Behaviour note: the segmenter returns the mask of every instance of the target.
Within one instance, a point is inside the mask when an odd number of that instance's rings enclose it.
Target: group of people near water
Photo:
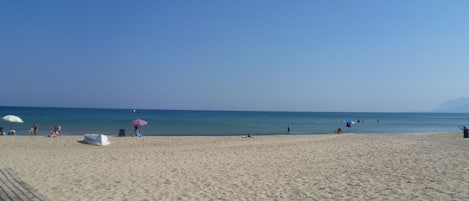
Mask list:
[[[353,126],[351,125],[356,123],[350,120],[346,120],[348,121],[343,121],[347,124],[346,125],[347,128],[351,128]],[[336,135],[337,134],[341,134],[343,132],[342,128],[339,127],[339,128],[335,130]],[[357,120],[357,123],[363,122],[364,121]],[[377,123],[380,123],[380,120],[376,120]]]
[[[56,137],[61,135],[62,129],[61,125],[56,125],[53,129],[49,131],[48,137]],[[39,131],[39,126],[38,124],[34,124],[27,132],[33,135],[38,135]],[[10,129],[7,134],[3,131],[3,127],[0,127],[0,135],[16,135],[16,131],[14,129]]]
[[[3,127],[0,127],[0,135],[16,135],[16,131],[12,129],[9,130],[8,133],[6,133],[3,131]]]
[[[49,132],[47,136],[50,137],[56,137],[61,135],[62,131],[62,126],[60,125],[55,125],[53,129],[49,131]],[[39,131],[39,126],[38,124],[34,124],[27,132],[33,135],[38,135]],[[10,129],[6,134],[3,129],[3,127],[0,127],[0,135],[16,135],[16,131],[14,129]],[[140,131],[140,129],[138,125],[135,125],[134,128],[134,133],[130,136],[134,136],[141,137],[142,135]]]

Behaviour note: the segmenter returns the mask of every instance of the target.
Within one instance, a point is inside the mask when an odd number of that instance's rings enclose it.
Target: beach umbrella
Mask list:
[[[1,118],[3,119],[3,120],[8,122],[11,123],[24,123],[24,121],[19,117],[15,115],[7,115]]]
[[[351,126],[351,125],[355,124],[355,122],[351,120],[344,120],[344,123],[346,123],[346,127],[350,128]]]
[[[134,126],[140,126],[138,127],[146,125],[149,123],[147,121],[140,119],[136,119],[134,120],[130,123]]]
[[[15,115],[7,115],[1,118],[3,119],[3,120],[10,123],[10,124],[17,123],[24,123],[24,121],[19,117]],[[10,125],[10,130],[12,129],[12,125]]]
[[[131,123],[135,128],[135,134],[137,137],[141,137],[143,135],[140,132],[139,126],[140,127],[148,124],[148,122],[144,120],[140,119],[136,119],[131,122]]]

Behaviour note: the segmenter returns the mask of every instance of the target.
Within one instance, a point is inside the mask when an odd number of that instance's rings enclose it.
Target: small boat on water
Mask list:
[[[84,137],[84,142],[88,144],[96,145],[101,146],[109,145],[110,144],[108,136],[107,136],[103,134],[85,134]]]

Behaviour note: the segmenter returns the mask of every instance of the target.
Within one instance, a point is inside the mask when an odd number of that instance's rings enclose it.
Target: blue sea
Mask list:
[[[0,124],[6,132],[11,128],[15,129],[18,135],[29,135],[28,131],[34,123],[39,125],[39,135],[45,135],[58,124],[62,126],[64,135],[81,135],[87,133],[101,133],[111,135],[117,135],[120,129],[125,129],[127,135],[133,132],[133,127],[130,122],[135,119],[140,118],[150,123],[140,128],[144,136],[219,136],[242,135],[249,133],[256,135],[272,135],[287,134],[287,127],[291,128],[291,134],[322,134],[333,133],[339,126],[344,131],[350,133],[362,133],[366,134],[375,133],[441,132],[460,132],[460,126],[469,125],[469,114],[465,113],[376,113],[346,112],[261,112],[239,111],[201,111],[179,110],[138,110],[134,112],[130,109],[99,109],[65,108],[15,107],[0,107],[0,116],[11,114],[19,116],[24,120],[24,124],[13,124],[0,120]],[[348,129],[345,125],[344,120],[352,120],[356,123]]]

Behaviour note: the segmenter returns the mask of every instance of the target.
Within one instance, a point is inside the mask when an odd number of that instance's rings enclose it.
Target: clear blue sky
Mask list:
[[[302,0],[296,1],[249,0],[146,1],[12,1],[0,1],[0,105],[19,106],[94,107],[125,108],[237,110],[312,111],[345,111],[400,112],[431,111],[445,100],[469,96],[469,0],[438,1],[426,0],[366,1]]]

